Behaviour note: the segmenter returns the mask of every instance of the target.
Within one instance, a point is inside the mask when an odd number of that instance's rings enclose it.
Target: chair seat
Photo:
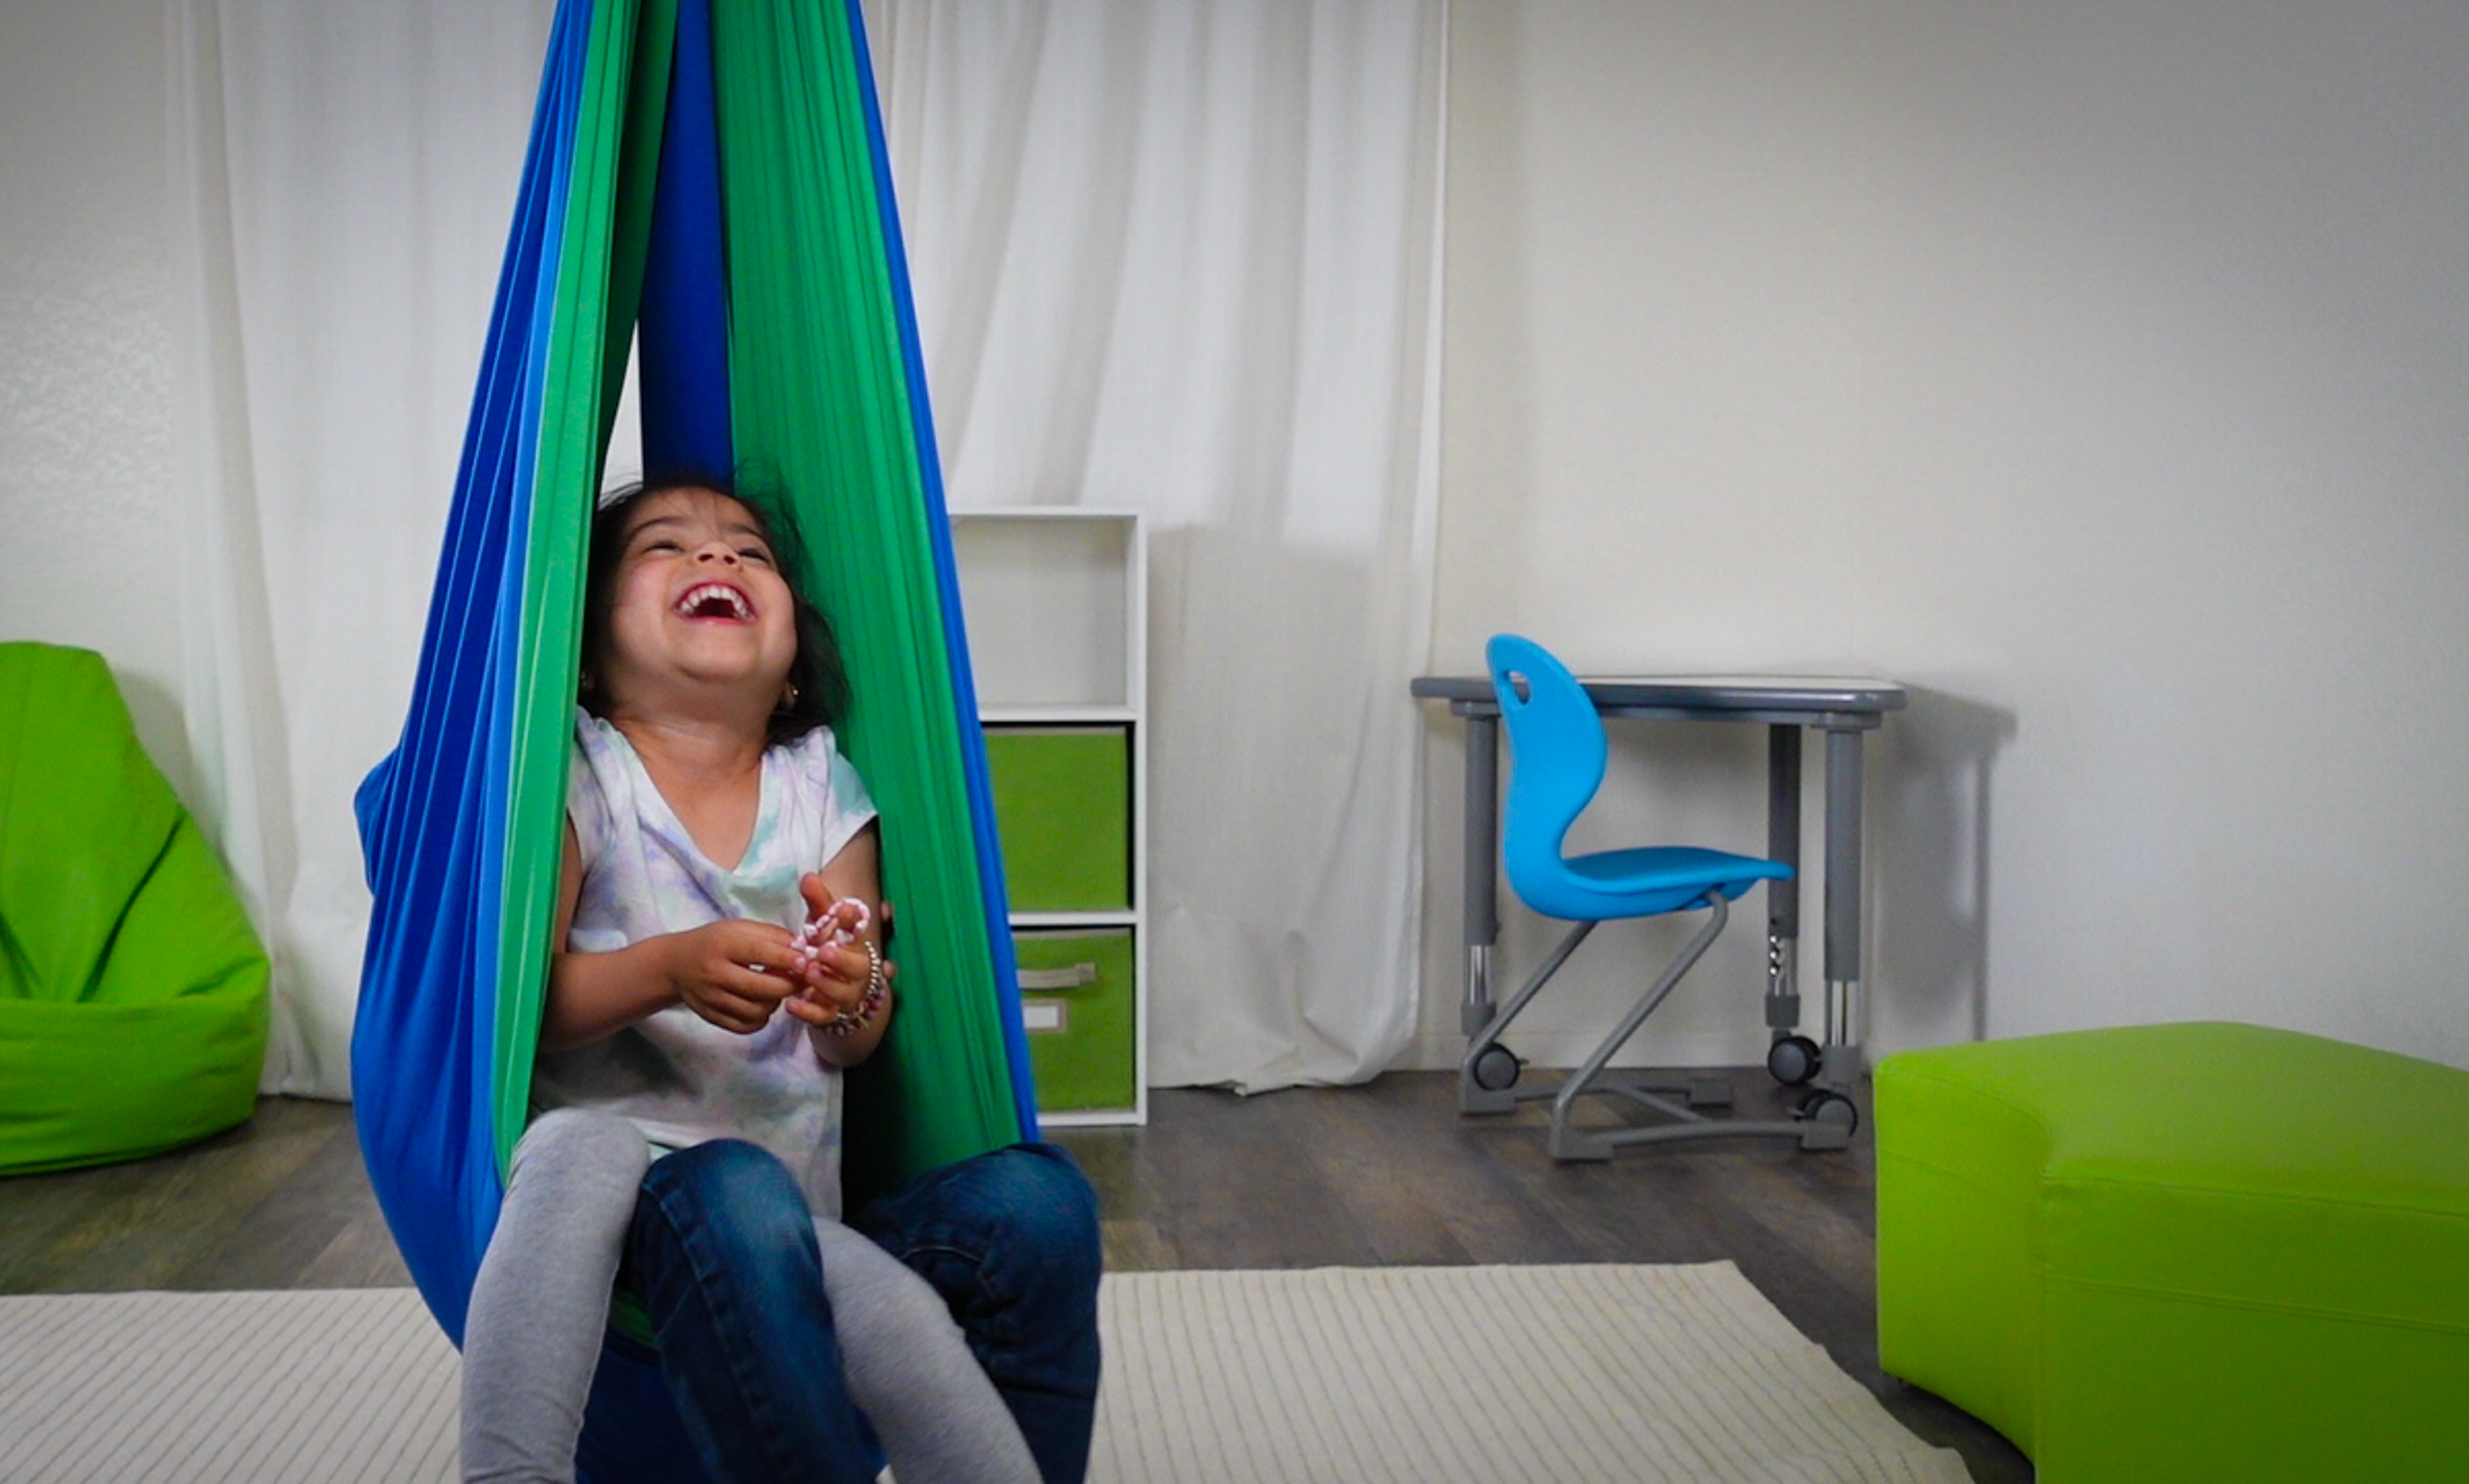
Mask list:
[[[1734,901],[1758,881],[1788,878],[1791,868],[1772,860],[1699,847],[1661,846],[1623,849],[1564,857],[1565,878],[1542,882],[1513,881],[1521,897],[1539,913],[1574,921],[1604,921],[1673,912],[1699,904],[1711,891]]]

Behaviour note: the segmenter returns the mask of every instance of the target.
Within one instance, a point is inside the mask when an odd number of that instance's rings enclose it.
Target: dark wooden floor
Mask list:
[[[1607,1164],[1556,1164],[1543,1150],[1539,1108],[1498,1119],[1461,1119],[1447,1074],[1396,1072],[1358,1088],[1291,1090],[1249,1099],[1195,1089],[1154,1092],[1147,1128],[1060,1130],[1051,1135],[1079,1157],[1100,1193],[1112,1270],[1510,1263],[1732,1261],[1776,1306],[1922,1437],[1960,1451],[1980,1484],[2019,1484],[2032,1478],[2029,1462],[1987,1427],[1936,1399],[1884,1377],[1876,1366],[1871,1151],[1865,1135],[1841,1153],[1807,1153],[1779,1139],[1725,1140],[1625,1150]],[[250,1125],[170,1156],[87,1171],[0,1179],[0,1293],[394,1286],[408,1283],[361,1171],[347,1106],[270,1098]],[[1757,1070],[1735,1075],[1743,1115],[1765,1116],[1784,1096]]]

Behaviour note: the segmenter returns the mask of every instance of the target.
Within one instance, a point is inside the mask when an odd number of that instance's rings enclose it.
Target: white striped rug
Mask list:
[[[1574,1266],[1119,1274],[1106,1279],[1101,1312],[1108,1362],[1091,1477],[1099,1484],[1593,1484],[1597,1481],[1757,1484],[1964,1484],[1960,1459],[1915,1439],[1725,1263],[1688,1267]],[[0,1480],[25,1484],[440,1484],[453,1478],[455,1358],[409,1290],[0,1297]]]

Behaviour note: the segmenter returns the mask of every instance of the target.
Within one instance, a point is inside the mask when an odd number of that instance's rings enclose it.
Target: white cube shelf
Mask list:
[[[1146,1121],[1146,552],[1139,513],[1069,507],[1004,507],[953,511],[953,544],[980,719],[986,728],[1119,728],[1128,751],[1128,838],[1121,843],[1130,867],[1128,900],[1084,910],[1012,911],[1014,934],[1128,933],[1132,947],[1132,1016],[1072,1016],[1066,1003],[1025,986],[1033,1061],[1077,1069],[1094,1060],[1083,1045],[1065,1055],[1037,1038],[1076,1034],[1072,1027],[1104,1024],[1109,1035],[1130,1035],[1131,1085],[1120,1099],[1109,1093],[1096,1107],[1072,1090],[1072,1076],[1040,1077],[1040,1122],[1056,1127]],[[1119,1065],[1121,1046],[1110,1046],[1095,1061]]]

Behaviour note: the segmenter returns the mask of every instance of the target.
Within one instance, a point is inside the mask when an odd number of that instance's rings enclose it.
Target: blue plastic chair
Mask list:
[[[1559,660],[1532,639],[1501,633],[1488,643],[1487,659],[1511,752],[1503,833],[1502,862],[1513,892],[1534,911],[1576,925],[1534,973],[1472,1039],[1460,1067],[1460,1107],[1467,1113],[1508,1112],[1520,1101],[1552,1097],[1549,1148],[1556,1159],[1604,1159],[1620,1145],[1697,1137],[1771,1134],[1793,1137],[1809,1148],[1840,1148],[1849,1141],[1848,1100],[1812,1100],[1793,1121],[1712,1119],[1689,1106],[1729,1103],[1729,1085],[1719,1081],[1653,1082],[1632,1073],[1606,1072],[1607,1065],[1724,929],[1730,902],[1760,882],[1789,878],[1791,867],[1770,859],[1696,847],[1649,846],[1573,856],[1564,854],[1565,836],[1598,791],[1605,771],[1607,746],[1602,719],[1579,682]],[[1499,1042],[1510,1025],[1599,923],[1708,909],[1708,921],[1576,1071],[1556,1086],[1513,1090],[1521,1062]],[[1664,1122],[1607,1130],[1580,1130],[1571,1121],[1578,1098],[1590,1094],[1616,1094],[1664,1116]],[[1686,1104],[1668,1100],[1663,1093],[1684,1093]]]

